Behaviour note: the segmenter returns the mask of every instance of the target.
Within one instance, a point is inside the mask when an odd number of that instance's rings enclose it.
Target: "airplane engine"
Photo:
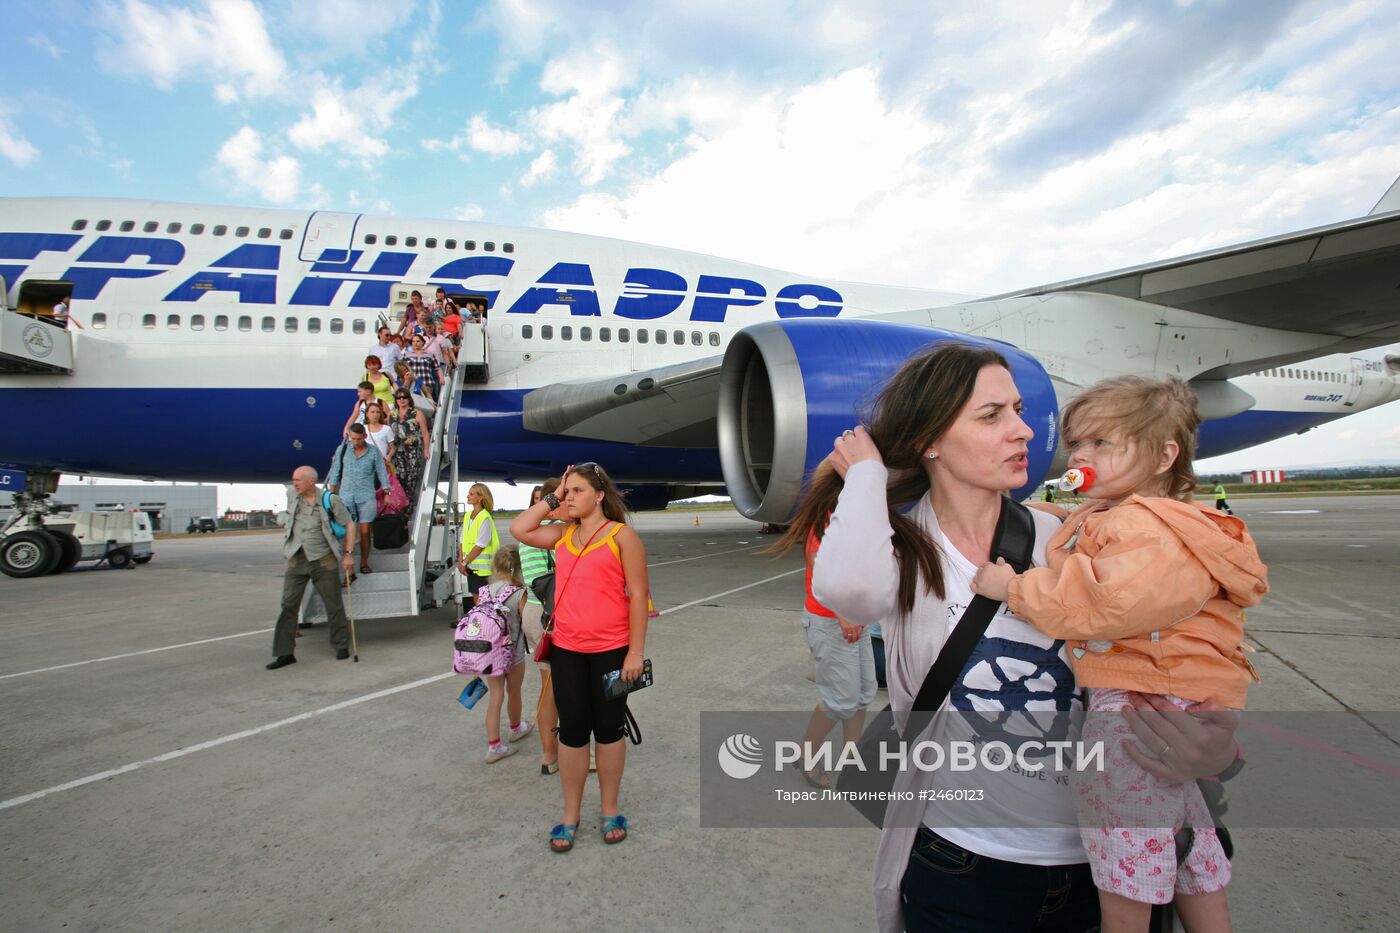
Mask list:
[[[1028,485],[1011,493],[1018,499],[1030,494],[1048,472],[1057,446],[1058,406],[1050,378],[1035,358],[1006,343],[921,326],[878,321],[789,319],[750,326],[735,335],[726,351],[721,370],[718,409],[719,450],[726,487],[738,510],[751,520],[782,523],[790,518],[810,472],[830,453],[833,438],[862,419],[889,378],[912,354],[934,343],[957,342],[995,349],[1006,357],[1025,404],[1024,418],[1035,434],[1029,445]]]

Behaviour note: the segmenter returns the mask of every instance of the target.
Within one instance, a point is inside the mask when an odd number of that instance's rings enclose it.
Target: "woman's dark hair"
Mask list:
[[[594,490],[604,492],[604,497],[600,505],[606,519],[621,523],[627,523],[627,512],[622,495],[600,465],[595,463],[585,463],[572,466],[569,473],[575,473],[585,480]]]
[[[970,398],[980,371],[991,364],[1010,369],[1005,358],[998,352],[957,343],[940,345],[919,353],[907,360],[881,391],[865,424],[889,471],[887,497],[894,552],[899,565],[898,607],[906,615],[912,610],[921,578],[929,591],[942,600],[946,596],[938,548],[901,509],[920,500],[931,488],[921,461],[924,453],[946,432]],[[808,478],[808,488],[788,529],[773,550],[782,553],[803,545],[811,532],[821,539],[845,481],[824,461]]]

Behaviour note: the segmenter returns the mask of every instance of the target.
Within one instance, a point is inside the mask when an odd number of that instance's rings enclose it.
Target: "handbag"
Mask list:
[[[552,633],[554,626],[554,611],[555,605],[553,589],[553,573],[550,573],[550,600],[545,606],[541,622],[543,631],[534,653],[534,661],[539,662],[547,661],[553,645]],[[612,522],[604,522],[590,537],[582,550],[581,554],[587,551],[592,542],[603,528],[607,527]],[[561,596],[578,565],[577,560],[560,590]],[[564,531],[566,535],[571,534],[572,525]]]
[[[898,729],[891,706],[887,705],[866,728],[856,745],[862,762],[882,762],[881,749],[898,746],[903,734],[919,736],[947,697],[958,675],[1001,605],[998,601],[975,595],[928,672],[915,698],[903,733]],[[1035,538],[1034,523],[1028,508],[1003,495],[991,551],[992,560],[1001,557],[1020,574],[1030,566]],[[898,769],[874,767],[867,770],[847,769],[839,774],[837,785],[841,792],[861,792],[849,799],[853,806],[875,826],[882,828],[887,804],[887,795],[892,789]]]

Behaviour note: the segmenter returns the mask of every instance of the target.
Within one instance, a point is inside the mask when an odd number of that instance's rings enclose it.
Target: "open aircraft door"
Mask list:
[[[1353,357],[1350,361],[1350,371],[1347,377],[1347,390],[1344,405],[1349,406],[1354,406],[1361,391],[1365,372],[1365,359]]]
[[[318,211],[313,213],[306,226],[299,256],[302,261],[313,261],[322,260],[336,262],[346,262],[360,214],[325,211]]]

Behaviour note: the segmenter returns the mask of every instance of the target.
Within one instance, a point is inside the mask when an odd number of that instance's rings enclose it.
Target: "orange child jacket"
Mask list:
[[[1173,694],[1192,701],[1216,700],[1231,708],[1243,708],[1249,683],[1259,679],[1243,652],[1243,608],[1256,605],[1267,591],[1267,571],[1242,520],[1192,503],[1133,495],[1114,508],[1088,504],[1073,512],[1047,546],[1047,567],[1032,569],[1014,578],[1009,587],[1008,607],[1014,614],[1048,635],[1067,640],[1077,682],[1084,687],[1115,688],[1161,695]]]

